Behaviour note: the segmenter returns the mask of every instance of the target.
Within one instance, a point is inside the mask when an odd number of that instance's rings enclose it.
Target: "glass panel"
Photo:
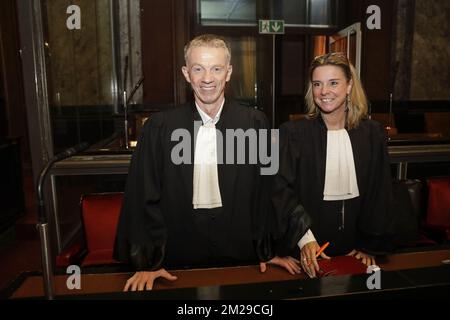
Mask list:
[[[347,53],[347,39],[348,38],[339,36],[335,37],[333,36],[330,38],[334,39],[334,42],[330,43],[330,52],[341,52],[345,54]]]
[[[333,27],[337,25],[337,11],[339,0],[272,0],[273,8],[271,18],[274,19],[283,19],[287,25],[307,27]]]
[[[329,46],[330,52],[342,52],[346,54],[350,61],[355,67],[360,76],[361,64],[361,28],[360,23],[356,23],[351,25],[335,34],[329,37]]]
[[[200,20],[200,24],[205,25],[246,25],[244,24],[252,25],[256,25],[256,0],[199,0],[197,8],[198,8]]]
[[[324,25],[337,26],[337,8],[336,3],[339,1],[331,0],[309,0],[309,19],[308,24],[315,25]]]
[[[253,37],[240,37],[238,38],[226,38],[231,47],[232,53],[232,57],[233,73],[227,89],[227,96],[251,106],[256,106],[256,39]]]
[[[257,7],[256,0],[198,0],[197,6],[201,25],[254,25],[258,19],[268,18],[285,20],[286,25],[306,27],[337,27],[337,12],[339,0],[272,0],[262,4],[262,9],[268,13],[257,16]]]
[[[271,16],[272,19],[280,19],[284,20],[286,24],[303,24],[301,25],[307,24],[307,11],[308,7],[307,4],[307,0],[285,0],[277,1],[272,0],[273,4],[273,12]]]
[[[326,43],[327,39],[326,36],[313,36],[312,39],[314,46],[314,55],[312,56],[316,57],[322,55],[326,53],[327,41]]]
[[[42,0],[44,18],[47,73],[49,102],[52,125],[54,148],[55,153],[84,141],[92,143],[106,138],[114,132],[114,122],[113,118],[115,98],[114,56],[113,51],[111,23],[111,0],[84,0],[76,2],[80,8],[81,28],[72,30],[67,27],[66,22],[74,13],[67,14],[68,2],[59,0]]]

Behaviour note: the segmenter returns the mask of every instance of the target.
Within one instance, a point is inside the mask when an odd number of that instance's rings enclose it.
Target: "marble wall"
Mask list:
[[[437,0],[433,1],[423,0],[415,0],[414,36],[413,41],[411,68],[410,100],[450,100],[450,1],[446,0]]]
[[[47,14],[48,53],[47,58],[50,76],[51,96],[50,103],[57,106],[65,106],[107,104],[112,104],[112,69],[113,63],[111,55],[111,36],[109,0],[46,0]],[[69,5],[78,5],[81,10],[81,29],[69,30],[66,25],[66,21],[69,16],[66,12]]]
[[[123,78],[125,56],[129,56],[128,81],[127,91],[130,91],[141,76],[142,72],[141,66],[139,0],[119,0],[117,8],[119,11],[117,15],[119,27],[117,29],[120,34],[116,39],[120,42],[115,53],[118,57],[117,69],[117,78],[115,77],[111,20],[110,0],[46,0],[46,15],[48,51],[47,55],[50,90],[51,94],[50,103],[56,106],[103,105],[114,105],[115,90],[121,91],[122,83],[115,84]],[[66,12],[69,5],[78,5],[81,10],[81,29],[69,30],[66,25],[66,21],[69,16]],[[133,100],[140,102],[142,95],[142,91],[138,91]]]
[[[394,27],[392,72],[395,100],[450,100],[450,79],[449,75],[450,65],[450,2],[446,0],[429,1],[425,0],[398,0],[396,11],[396,23]]]
[[[141,38],[140,23],[140,0],[119,0],[120,40],[120,72],[124,73],[124,65],[126,57],[128,57],[127,80],[127,92],[131,92],[131,91],[142,76]],[[132,98],[130,104],[142,102],[143,86],[140,86]]]

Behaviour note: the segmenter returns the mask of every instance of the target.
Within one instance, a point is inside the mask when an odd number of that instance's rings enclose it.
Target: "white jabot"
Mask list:
[[[333,200],[342,200],[354,198],[359,196],[359,191],[356,176],[354,160],[351,142],[348,133],[346,129],[342,129],[338,130],[328,130],[327,137],[327,146],[326,167],[324,191],[324,200],[330,201]]]
[[[217,157],[216,124],[219,120],[224,104],[224,100],[216,116],[212,118],[199,108],[196,102],[196,107],[202,119],[203,123],[200,127],[196,138],[194,158],[193,187],[193,205],[194,209],[204,208],[209,209],[223,206],[222,205],[218,178]]]

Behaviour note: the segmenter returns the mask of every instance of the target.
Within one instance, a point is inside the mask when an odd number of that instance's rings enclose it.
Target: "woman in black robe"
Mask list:
[[[283,124],[280,128],[280,168],[275,180],[272,200],[276,214],[278,241],[278,254],[283,255],[290,255],[296,247],[300,247],[301,262],[304,269],[310,276],[315,276],[315,272],[319,270],[316,255],[320,248],[319,244],[331,242],[326,251],[328,255],[353,255],[367,265],[375,264],[375,254],[389,250],[389,237],[392,220],[389,213],[389,206],[392,197],[390,169],[384,128],[378,123],[367,119],[367,101],[361,84],[352,65],[344,55],[339,53],[333,53],[315,58],[310,69],[310,79],[305,101],[308,106],[308,119]],[[327,254],[321,253],[322,258],[328,258]]]

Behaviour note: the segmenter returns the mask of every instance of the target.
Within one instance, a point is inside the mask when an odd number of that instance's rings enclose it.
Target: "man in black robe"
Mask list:
[[[226,134],[227,130],[252,130],[269,129],[267,120],[262,112],[238,104],[224,98],[225,85],[230,79],[232,68],[230,62],[231,54],[228,45],[221,39],[211,35],[203,35],[192,40],[185,48],[186,65],[182,69],[185,78],[191,85],[195,98],[195,103],[180,106],[153,116],[145,125],[131,163],[123,207],[118,226],[114,255],[116,259],[130,262],[138,272],[128,280],[124,290],[137,290],[152,289],[154,280],[159,277],[175,280],[164,268],[184,268],[237,265],[261,262],[261,271],[265,270],[265,261],[282,266],[292,273],[301,271],[293,258],[281,259],[272,255],[267,234],[268,213],[270,197],[267,176],[262,175],[260,162],[237,164],[237,158],[242,157],[247,160],[251,157],[251,146],[247,143],[244,155],[236,153],[237,148],[228,149],[230,137]],[[223,152],[223,164],[217,159],[223,145]],[[234,154],[232,163],[228,163],[230,151]],[[180,148],[180,143],[185,143],[189,148]],[[183,135],[192,138],[181,142]],[[219,135],[223,137],[223,143],[217,139]],[[196,120],[202,127],[196,128]]]

